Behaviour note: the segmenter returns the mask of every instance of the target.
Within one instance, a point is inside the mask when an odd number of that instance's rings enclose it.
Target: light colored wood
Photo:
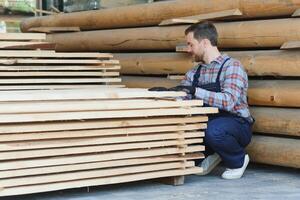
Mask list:
[[[182,92],[175,92],[171,91],[163,92],[157,92],[149,91],[146,89],[135,89],[131,88],[129,89],[107,88],[106,90],[104,87],[100,93],[98,88],[89,88],[85,89],[71,89],[47,91],[42,90],[38,91],[33,90],[31,91],[0,91],[0,102],[5,101],[27,101],[48,100],[46,101],[53,100],[69,100],[92,99],[114,99],[135,98],[160,98],[175,97],[186,96],[186,93]]]
[[[185,42],[184,30],[188,27],[185,25],[179,26],[149,27],[125,29],[99,30],[74,33],[52,34],[47,36],[47,41],[57,43],[56,50],[61,51],[109,51],[107,52],[117,51],[121,52],[128,51],[174,51],[177,44]],[[300,18],[289,18],[287,19],[256,20],[250,21],[221,22],[215,23],[219,36],[218,43],[218,47],[223,48],[235,48],[239,49],[243,48],[247,49],[254,48],[278,48],[284,43],[290,41],[300,41]]]
[[[265,107],[251,107],[250,110],[256,121],[255,122],[253,126],[253,131],[265,134],[287,135],[291,136],[298,137],[300,136],[300,109],[294,108],[285,108]]]
[[[22,32],[27,32],[29,28],[36,27],[41,27],[52,26],[56,27],[67,26],[77,26],[81,28],[81,30],[93,30],[108,29],[128,27],[151,26],[159,24],[162,20],[180,17],[203,14],[220,11],[239,8],[246,18],[250,18],[267,17],[271,18],[275,16],[291,16],[294,11],[299,8],[299,1],[268,0],[262,4],[261,0],[242,1],[238,0],[216,0],[212,1],[202,0],[178,0],[176,1],[166,1],[149,4],[144,4],[128,6],[124,7],[112,8],[106,10],[102,9],[95,11],[89,11],[77,13],[63,14],[56,15],[39,18],[30,18],[23,21],[21,25]]]
[[[55,121],[64,120],[77,120],[94,119],[117,118],[121,118],[140,117],[163,116],[187,115],[198,114],[212,114],[218,112],[218,108],[208,107],[200,107],[196,108],[171,108],[155,109],[133,110],[109,111],[93,111],[71,112],[45,113],[18,114],[4,114],[0,115],[0,123],[10,123],[31,122]]]
[[[252,162],[275,165],[283,166],[288,167],[300,168],[300,144],[299,139],[294,139],[265,136],[260,136],[256,135],[255,137],[254,135],[250,144],[247,148],[250,157]]]
[[[137,100],[133,99],[131,100],[116,100],[112,101],[100,100],[94,100],[76,101],[78,100],[70,101],[54,101],[32,102],[7,102],[0,103],[0,114],[17,113],[41,113],[58,112],[85,111],[108,110],[124,110],[137,109],[160,108],[169,108],[197,106],[203,106],[203,100],[179,101],[157,100],[145,99]]]
[[[8,65],[21,64],[117,64],[115,65],[119,64],[119,61],[115,60],[106,60],[88,59],[29,59],[31,58],[25,59],[21,59],[0,59],[0,64]]]
[[[59,131],[92,129],[109,128],[113,128],[132,127],[158,125],[181,124],[186,124],[208,122],[208,116],[193,116],[191,117],[162,117],[146,118],[112,119],[108,120],[104,119],[77,121],[48,122],[44,123],[32,123],[10,124],[1,124],[0,129],[0,134],[9,133],[21,133],[36,132]]]
[[[80,28],[78,27],[33,27],[35,28],[31,28],[27,31],[30,32],[47,33],[64,32],[79,32],[80,30]]]
[[[48,50],[0,50],[0,57],[10,57],[8,58],[17,57],[23,58],[27,57],[31,58],[35,57],[44,58],[86,58],[92,58],[96,59],[97,58],[112,58],[113,56],[112,54],[106,53],[88,53],[84,52],[76,53],[59,53],[54,51]],[[0,42],[1,45],[3,43],[1,42]]]
[[[62,71],[58,72],[54,71],[41,72],[41,71],[30,72],[26,71],[28,72],[2,72],[0,73],[0,77],[27,77],[25,76],[32,77],[51,77],[55,76],[60,77],[64,77],[69,78],[69,76],[74,77],[74,76],[78,78],[79,77],[93,77],[93,78],[98,76],[101,77],[107,77],[118,76],[120,75],[119,72],[99,72],[95,71],[93,72],[77,71],[79,72],[74,71],[68,72],[70,71]],[[20,83],[26,83],[26,81],[22,82]]]
[[[177,18],[175,18],[164,20],[158,25],[162,26],[167,25],[183,24],[187,24],[196,23],[205,20],[212,20],[225,19],[223,18],[230,19],[233,17],[240,16],[242,15],[242,12],[238,9],[229,9],[231,10],[226,10],[222,11],[214,12],[198,15],[189,16]]]
[[[99,71],[108,70],[106,71],[114,70],[118,70],[121,68],[120,65],[74,65],[46,65],[48,66],[42,65],[9,65],[3,66],[3,64],[0,68],[1,71],[16,71],[20,72],[27,71]]]
[[[36,33],[0,33],[0,41],[3,40],[1,41],[5,40],[3,41],[12,40],[17,40],[15,41],[22,40],[45,40],[46,38],[46,34]]]
[[[0,84],[41,84],[48,83],[52,84],[57,83],[96,83],[115,82],[121,82],[121,79],[119,78],[67,78],[69,79],[63,78],[40,78],[24,79],[20,78],[18,79],[14,78],[16,79],[10,78],[12,79],[0,79]]]
[[[1,187],[12,187],[28,185],[41,184],[45,184],[55,182],[70,181],[79,180],[83,179],[108,177],[121,175],[126,174],[133,174],[146,172],[159,171],[174,169],[178,169],[186,167],[186,168],[193,167],[194,163],[191,161],[185,163],[179,162],[162,163],[156,164],[150,164],[139,166],[120,167],[113,169],[107,169],[95,170],[76,172],[48,175],[41,175],[37,177],[30,177],[13,178],[5,180],[0,180]]]
[[[84,138],[75,139],[71,137],[70,138],[66,137],[68,139],[56,140],[55,141],[51,140],[36,141],[14,142],[9,141],[8,143],[0,144],[0,151],[28,150],[41,149],[51,148],[66,147],[74,147],[83,146],[98,145],[117,144],[135,142],[157,141],[162,140],[180,139],[191,138],[198,138],[204,136],[203,132],[186,132],[182,134],[171,132],[164,133],[159,134],[159,132],[154,133],[150,134],[135,135],[123,136],[115,136],[93,137],[89,138],[83,137]],[[203,125],[204,129],[206,127]]]
[[[148,149],[128,150],[129,151],[114,152],[85,154],[71,155],[62,157],[58,156],[59,157],[54,157],[31,159],[15,160],[0,162],[0,169],[3,170],[24,169],[29,168],[50,166],[67,165],[74,164],[95,162],[117,160],[123,159],[138,158],[144,158],[156,156],[161,156],[168,155],[168,156],[176,154],[185,153],[193,153],[203,151],[203,147],[197,145],[195,146],[187,146],[184,150],[177,147],[169,147]]]
[[[285,107],[300,107],[300,80],[256,80],[254,81],[250,81],[248,92],[248,101],[250,105],[274,106]]]
[[[156,77],[137,76],[121,76],[122,81],[121,83],[125,85],[129,88],[133,88],[137,87],[142,88],[161,87],[165,87],[169,88],[174,87],[180,84],[181,81],[177,80],[170,80],[165,77],[166,78]]]
[[[27,41],[23,42],[21,41],[17,42],[1,41],[0,44],[0,48],[6,49],[4,48],[11,49],[34,49],[38,48],[45,49],[43,48],[50,49],[55,49],[55,44],[47,42],[38,42],[40,41],[33,42]]]
[[[126,85],[122,85],[118,84],[119,85],[111,84],[107,85],[107,84],[70,84],[56,85],[46,84],[44,85],[0,85],[0,91],[22,90],[48,90],[67,89],[75,89],[94,88],[102,89],[105,88],[124,88],[125,86]]]
[[[226,51],[222,52],[236,59],[240,60],[246,71],[249,76],[300,76],[300,53],[296,50],[291,51],[277,50],[257,50],[253,51]],[[172,74],[176,75],[180,74],[184,74],[194,66],[196,66],[191,56],[185,53],[171,53],[162,52],[158,53],[120,53],[114,54],[114,57],[119,60],[122,66],[121,71],[122,75],[131,74],[163,75]]]
[[[91,146],[71,147],[55,149],[49,149],[29,150],[6,152],[0,152],[0,160],[20,159],[45,157],[69,155],[80,154],[100,152],[105,153],[113,151],[126,151],[134,149],[163,147],[174,146],[193,144],[201,143],[203,139],[186,139],[182,141],[174,140],[157,141],[145,142],[134,143],[122,144],[116,144],[96,146]],[[199,145],[197,146],[202,147],[202,151],[204,151],[204,146]]]
[[[87,138],[80,138],[78,139],[68,138],[64,140],[55,141],[47,140],[40,141],[16,142],[11,142],[4,144],[0,144],[0,151],[4,151],[27,150],[36,150],[36,149],[40,150],[48,148],[69,147],[87,146],[96,145],[118,144],[122,144],[132,142],[141,142],[156,141],[163,140],[186,139],[198,139],[199,142],[204,142],[198,137],[203,137],[205,133],[201,132],[192,132],[186,132],[180,135],[179,133],[173,132],[168,132],[160,134],[158,133],[152,132],[152,139],[150,134],[137,135],[125,136],[114,136],[108,137],[110,136]],[[82,141],[82,143],[79,142]]]
[[[145,164],[170,162],[179,161],[192,160],[204,158],[204,156],[201,152],[197,154],[188,154],[185,156],[179,157],[175,155],[171,156],[164,156],[144,158],[138,158],[119,160],[108,161],[77,164],[72,164],[72,166],[70,169],[70,165],[52,166],[47,167],[32,168],[24,169],[10,170],[0,171],[0,177],[3,178],[19,177],[23,176],[36,175],[67,172],[86,170],[97,169],[112,167],[131,166]]]
[[[173,80],[183,80],[184,76],[185,75],[171,75],[167,77],[168,79]]]
[[[174,176],[180,176],[184,175],[200,173],[202,168],[194,167],[192,168],[182,169],[168,170],[153,172],[137,174],[127,175],[112,177],[96,179],[90,179],[74,181],[65,183],[65,182],[46,184],[27,186],[20,187],[6,188],[0,191],[0,196],[17,195],[21,194],[25,194],[41,192],[58,190],[72,188],[100,185],[114,184],[119,183],[135,181],[149,179]]]
[[[290,41],[286,42],[279,48],[284,50],[293,49],[299,49],[300,47],[300,41]]]
[[[292,17],[299,17],[300,15],[300,9],[297,9],[292,15]]]
[[[142,127],[123,128],[107,129],[83,130],[71,131],[45,132],[41,132],[22,134],[0,134],[0,141],[3,142],[21,141],[32,140],[58,139],[75,138],[93,137],[100,136],[113,136],[133,134],[141,134],[163,132],[186,131],[190,131],[194,130],[195,131],[201,129],[205,129],[207,125],[203,124],[193,124],[189,125],[174,125],[164,126]],[[201,136],[203,136],[203,133],[197,133]]]

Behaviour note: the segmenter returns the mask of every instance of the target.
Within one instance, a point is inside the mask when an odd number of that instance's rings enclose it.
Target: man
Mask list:
[[[204,22],[191,25],[185,31],[186,39],[188,47],[188,52],[193,55],[196,62],[203,63],[187,72],[184,79],[179,86],[167,90],[183,91],[187,92],[189,98],[202,99],[205,105],[219,108],[220,113],[209,117],[208,125],[204,141],[206,148],[205,154],[207,157],[202,161],[201,166],[205,170],[201,175],[208,174],[222,159],[226,168],[225,172],[221,175],[223,179],[238,179],[242,176],[249,162],[249,157],[245,152],[245,148],[250,142],[252,134],[251,131],[253,120],[249,112],[247,101],[247,96],[248,80],[247,75],[240,62],[232,58],[225,54],[222,55],[217,48],[217,41],[218,35],[215,26],[209,22]],[[157,90],[157,88],[153,88],[149,90]],[[164,88],[158,88],[159,91]]]

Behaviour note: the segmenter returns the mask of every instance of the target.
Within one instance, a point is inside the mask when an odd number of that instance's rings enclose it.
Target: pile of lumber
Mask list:
[[[16,195],[98,185],[110,184],[166,177],[180,177],[201,172],[202,168],[195,166],[194,159],[204,158],[200,152],[204,150],[202,143],[208,114],[217,112],[216,108],[202,107],[203,102],[199,100],[179,100],[186,94],[182,92],[151,92],[143,89],[113,88],[107,88],[71,89],[47,90],[0,91],[0,104],[1,110],[0,125],[0,196]]]
[[[36,33],[0,33],[0,78],[0,90],[38,89],[69,88],[75,87],[75,88],[96,86],[103,85],[115,85],[121,82],[119,75],[120,66],[118,60],[113,60],[112,54],[106,53],[59,53],[49,49],[55,47],[54,43],[45,42],[46,34]]]
[[[91,51],[116,52],[116,57],[121,63],[124,84],[129,87],[173,86],[178,84],[184,73],[194,65],[191,57],[184,53],[185,49],[182,45],[185,41],[184,30],[192,23],[204,20],[213,20],[219,33],[219,46],[223,52],[240,60],[245,67],[250,77],[249,98],[252,113],[256,119],[256,123],[254,127],[255,135],[251,144],[248,149],[252,161],[262,163],[294,167],[300,167],[299,132],[297,124],[300,124],[299,118],[292,117],[300,114],[300,103],[299,99],[300,83],[299,79],[300,75],[299,52],[300,42],[300,1],[292,1],[270,0],[264,2],[257,0],[177,0],[100,10],[35,18],[23,21],[21,29],[25,32],[31,28],[46,27],[67,27],[76,26],[80,28],[81,32],[52,34],[47,35],[47,41],[59,43],[55,48],[59,51]],[[274,150],[280,148],[280,154]]]

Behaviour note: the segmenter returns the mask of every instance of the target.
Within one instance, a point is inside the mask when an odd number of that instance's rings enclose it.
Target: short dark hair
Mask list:
[[[185,35],[186,35],[191,32],[193,32],[194,36],[194,38],[198,40],[199,41],[203,39],[208,39],[211,43],[213,46],[217,46],[218,40],[218,34],[216,28],[212,23],[208,21],[203,21],[205,22],[200,22],[192,25],[188,27],[185,31]]]

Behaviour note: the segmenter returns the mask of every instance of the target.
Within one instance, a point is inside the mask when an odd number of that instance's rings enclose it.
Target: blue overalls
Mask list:
[[[205,152],[205,156],[212,155],[215,151],[221,157],[226,167],[231,169],[236,168],[242,167],[244,161],[245,151],[245,147],[250,143],[252,135],[252,129],[251,131],[252,123],[248,120],[223,110],[220,110],[218,114],[212,115],[209,118],[207,129],[205,134],[204,143],[206,148]],[[231,58],[227,58],[222,64],[218,73],[215,83],[203,84],[204,85],[199,84],[199,79],[200,75],[201,65],[198,67],[197,71],[194,76],[193,83],[192,83],[194,87],[199,87],[206,90],[214,92],[221,92],[220,76],[224,65]]]

